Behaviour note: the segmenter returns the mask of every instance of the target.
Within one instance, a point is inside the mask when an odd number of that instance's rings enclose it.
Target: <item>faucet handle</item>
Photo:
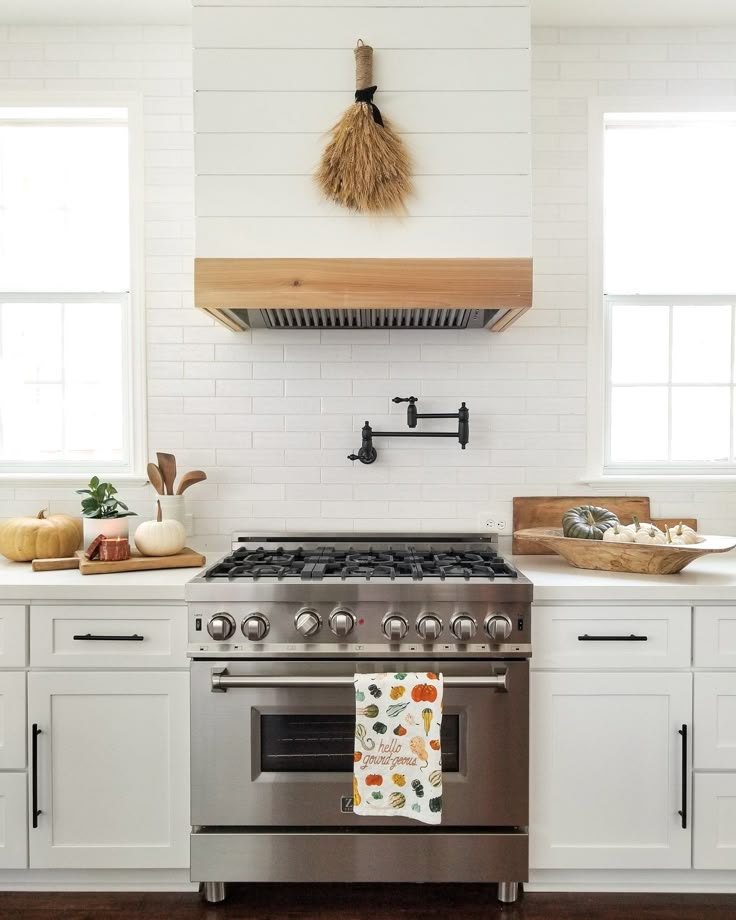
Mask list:
[[[397,397],[392,398],[392,403],[398,404],[406,402],[412,404],[416,403],[418,400],[418,398],[412,396],[408,397]]]

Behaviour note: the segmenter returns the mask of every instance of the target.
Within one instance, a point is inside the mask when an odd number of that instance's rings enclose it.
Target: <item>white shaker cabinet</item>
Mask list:
[[[27,865],[27,853],[28,835],[26,811],[26,798],[27,778],[25,773],[16,772],[14,773],[0,773],[0,869],[24,869]]]
[[[642,869],[689,868],[691,864],[691,837],[689,813],[685,829],[680,812],[685,796],[688,813],[691,800],[690,778],[691,748],[687,737],[684,775],[682,725],[692,726],[692,677],[690,673],[532,672],[531,681],[531,792],[530,865],[536,869]]]
[[[693,854],[693,865],[695,869],[717,869],[734,870],[736,866],[736,773],[696,773],[694,777],[694,791],[697,810],[695,814]]]
[[[35,868],[182,868],[189,865],[188,738],[189,724],[187,672],[100,672],[48,671],[28,674],[30,774],[29,781],[30,867]],[[34,825],[34,784],[40,813]],[[35,763],[33,756],[33,733],[38,728]]]

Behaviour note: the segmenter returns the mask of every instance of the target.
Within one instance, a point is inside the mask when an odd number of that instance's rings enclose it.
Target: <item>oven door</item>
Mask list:
[[[525,826],[528,822],[528,661],[522,661],[293,661],[196,660],[191,665],[192,718],[191,749],[192,824],[204,826],[373,827],[384,824],[416,824],[405,818],[361,817],[352,814],[352,771],[354,744],[354,672],[375,673],[387,671],[441,671],[445,679],[442,738],[444,826]]]

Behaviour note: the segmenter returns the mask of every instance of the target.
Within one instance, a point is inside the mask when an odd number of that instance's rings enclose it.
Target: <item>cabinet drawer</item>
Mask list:
[[[26,764],[26,672],[16,671],[14,672],[0,672],[0,769],[23,769]]]
[[[694,760],[696,769],[723,769],[736,770],[736,673],[721,673],[695,673],[694,708],[694,723],[697,728],[695,735]]]
[[[15,667],[24,667],[27,663],[27,623],[26,608],[22,605],[0,605],[0,668]]]
[[[690,607],[658,606],[562,607],[535,605],[532,618],[533,648],[532,668],[661,668],[684,667],[690,665]]]
[[[27,779],[25,773],[0,773],[0,869],[26,868],[28,864],[27,859],[28,831],[26,805],[27,793]]]
[[[31,605],[31,665],[35,667],[132,667],[137,668],[186,667],[187,620],[185,607],[161,606]]]
[[[699,667],[736,667],[736,606],[695,606],[694,611],[694,664]]]
[[[736,870],[736,774],[722,773],[696,774],[694,781],[693,868],[701,869]]]

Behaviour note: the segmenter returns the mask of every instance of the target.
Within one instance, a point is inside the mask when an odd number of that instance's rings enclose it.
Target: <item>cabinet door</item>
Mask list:
[[[685,868],[690,866],[690,829],[682,827],[683,782],[689,807],[690,749],[684,777],[682,766],[683,738],[679,733],[683,724],[691,725],[691,674],[565,673],[536,672],[532,674],[531,715],[530,864],[533,868],[603,868],[608,869]]]
[[[695,769],[736,769],[736,672],[702,673],[695,674],[694,705],[694,721],[697,728],[695,735],[694,762]]]
[[[0,605],[0,667],[24,667],[27,662],[27,624],[26,607],[22,605]]]
[[[736,870],[736,774],[722,773],[697,774],[694,778],[695,814],[693,841],[693,866],[697,869],[717,869]]]
[[[147,672],[42,672],[29,674],[29,722],[41,731],[37,738],[38,827],[30,829],[30,865],[34,868],[167,868],[188,866],[189,805],[188,800],[188,672]]]
[[[26,696],[26,672],[0,672],[0,769],[23,769],[26,764],[25,740]]]
[[[0,869],[27,868],[27,848],[28,840],[26,778],[26,773],[0,773]]]

